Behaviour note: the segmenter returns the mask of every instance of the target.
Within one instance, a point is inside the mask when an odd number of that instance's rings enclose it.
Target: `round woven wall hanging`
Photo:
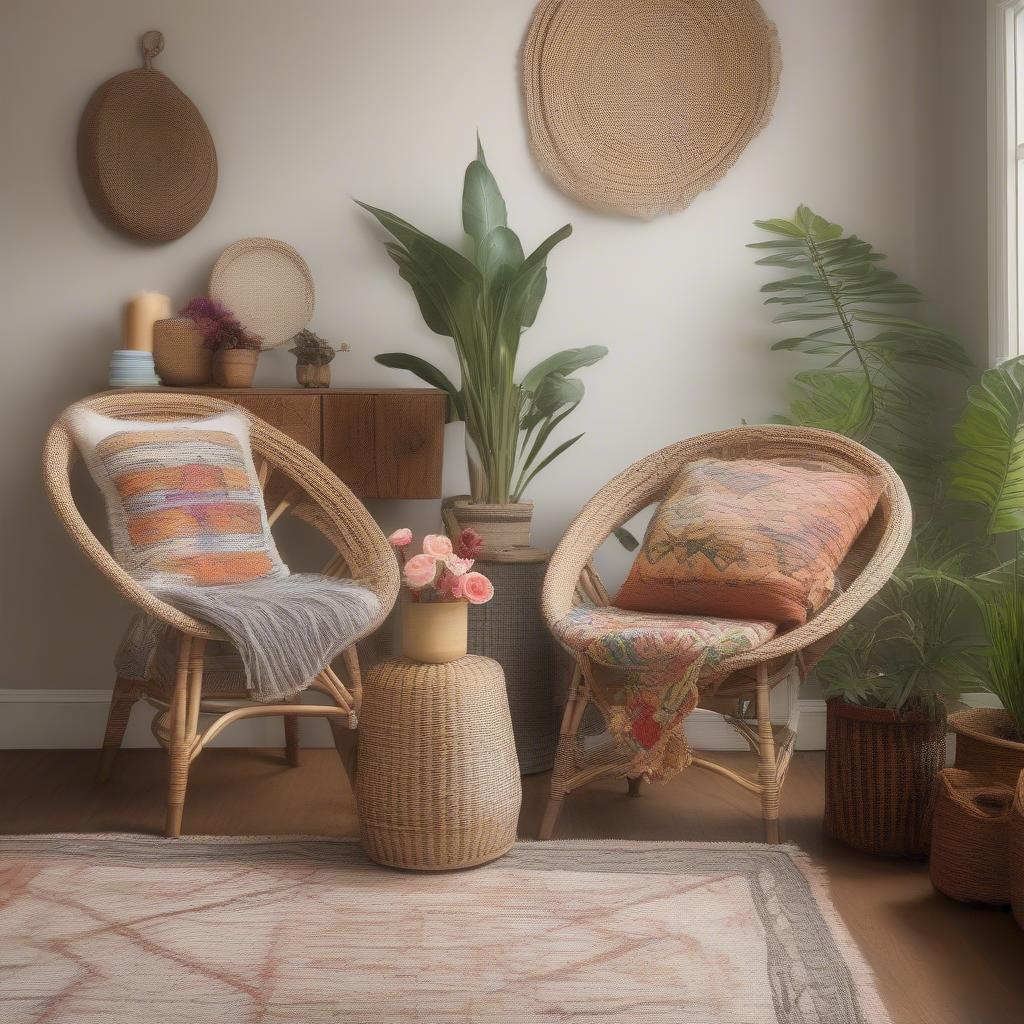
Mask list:
[[[215,263],[209,279],[209,294],[230,309],[245,328],[260,338],[263,349],[273,348],[287,342],[310,322],[313,316],[315,296],[313,279],[306,261],[293,247],[278,239],[255,237],[238,240],[228,246]]]
[[[78,139],[79,174],[88,199],[98,217],[112,227],[138,239],[150,242],[167,242],[183,236],[200,222],[211,204],[217,185],[217,159],[213,141],[205,122],[195,105],[170,79],[152,67],[152,61],[163,49],[163,35],[154,29],[142,36],[143,68],[119,74],[101,85],[89,100],[80,123]]]
[[[683,208],[722,178],[754,136],[769,122],[778,86],[781,62],[777,31],[756,0],[542,0],[536,8],[523,48],[523,79],[530,143],[536,160],[562,191],[591,207],[643,217]]]

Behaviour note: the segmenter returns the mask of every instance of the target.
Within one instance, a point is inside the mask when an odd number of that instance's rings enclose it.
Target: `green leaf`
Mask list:
[[[950,466],[949,497],[981,503],[989,512],[988,533],[993,534],[1024,530],[1024,357],[1017,357],[984,372],[979,385],[967,390],[967,407],[954,429],[954,434],[963,449]]]
[[[383,353],[375,356],[375,361],[387,367],[408,370],[414,374],[429,385],[444,391],[448,394],[450,405],[448,420],[450,422],[464,418],[463,397],[451,381],[441,370],[419,357],[402,353]]]
[[[806,236],[806,232],[803,228],[792,222],[779,218],[766,220],[758,220],[754,221],[755,226],[764,230],[779,234],[802,239]]]
[[[530,370],[522,380],[520,387],[526,393],[533,393],[544,379],[550,374],[555,373],[567,376],[579,369],[594,364],[607,355],[608,349],[604,346],[592,345],[579,348],[566,349],[544,359]]]
[[[478,249],[477,264],[485,280],[493,287],[503,287],[521,266],[524,260],[524,253],[518,236],[508,228],[500,225],[488,233]]]
[[[517,489],[513,497],[513,501],[519,501],[526,488],[536,476],[540,472],[560,455],[582,438],[585,434],[581,433],[559,445],[545,456],[541,461],[532,471]]]
[[[623,527],[619,527],[613,531],[614,536],[627,551],[635,551],[639,546],[639,541],[630,531]]]
[[[507,214],[506,205],[496,181],[486,164],[477,159],[468,165],[465,173],[462,206],[463,227],[467,235],[471,236],[479,248],[485,239],[496,227],[507,227]]]

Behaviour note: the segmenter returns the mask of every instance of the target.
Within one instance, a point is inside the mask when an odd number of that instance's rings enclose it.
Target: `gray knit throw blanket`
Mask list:
[[[268,578],[235,585],[196,587],[164,584],[150,587],[155,596],[220,630],[237,649],[244,667],[249,695],[258,702],[284,701],[306,688],[329,663],[363,633],[379,613],[380,604],[376,594],[353,582],[308,573]],[[119,676],[148,680],[153,672],[154,657],[167,627],[149,616],[135,621],[118,654],[116,665]]]

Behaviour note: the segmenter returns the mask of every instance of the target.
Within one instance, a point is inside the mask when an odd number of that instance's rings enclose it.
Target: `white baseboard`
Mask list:
[[[0,689],[0,749],[98,749],[102,741],[111,690]],[[703,750],[747,750],[744,741],[719,716],[699,708],[687,721],[686,732],[692,747]],[[245,747],[283,747],[281,720],[269,717],[244,720],[230,727],[213,741],[212,746]],[[800,750],[825,749],[825,703],[820,700],[800,700],[801,717],[797,745]],[[124,742],[124,747],[141,748],[158,746],[150,731],[153,709],[140,701],[133,711]],[[301,742],[307,747],[333,747],[331,735],[325,719],[304,719],[300,721]],[[319,696],[312,693],[308,698],[311,702]]]

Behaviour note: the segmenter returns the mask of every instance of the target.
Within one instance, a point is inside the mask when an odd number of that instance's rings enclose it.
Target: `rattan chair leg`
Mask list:
[[[116,756],[120,748],[133,707],[140,695],[136,681],[120,678],[115,681],[97,772],[97,781],[105,783],[109,779]]]
[[[165,826],[165,833],[168,838],[178,838],[180,834],[190,761],[190,742],[188,736],[188,703],[191,663],[192,636],[180,634],[174,688],[169,711],[169,737],[168,750],[170,762],[168,795]],[[201,676],[202,664],[200,660],[199,671]]]
[[[561,812],[564,797],[568,790],[568,780],[575,766],[576,736],[582,721],[584,711],[589,699],[585,685],[581,683],[582,674],[578,665],[569,688],[569,693],[563,714],[551,781],[551,791],[538,833],[538,839],[545,840],[551,838]]]
[[[297,716],[291,715],[283,715],[283,723],[285,742],[285,754],[287,763],[291,767],[298,767],[300,760],[300,749],[299,720]],[[293,704],[302,704],[301,695],[297,695],[289,702]]]
[[[334,743],[343,767],[350,784],[354,789],[358,767],[358,758],[357,731],[344,721],[336,717],[330,717],[328,722],[332,732]]]
[[[767,664],[762,664],[757,667],[755,700],[757,720],[758,752],[758,782],[760,789],[761,808],[766,842],[775,845],[780,841],[779,828],[779,798],[780,790],[774,734],[770,716],[770,697],[771,689]]]
[[[362,679],[357,647],[353,645],[341,652],[345,666],[349,684],[349,690],[352,695],[354,712],[358,713],[361,704],[362,690]]]

